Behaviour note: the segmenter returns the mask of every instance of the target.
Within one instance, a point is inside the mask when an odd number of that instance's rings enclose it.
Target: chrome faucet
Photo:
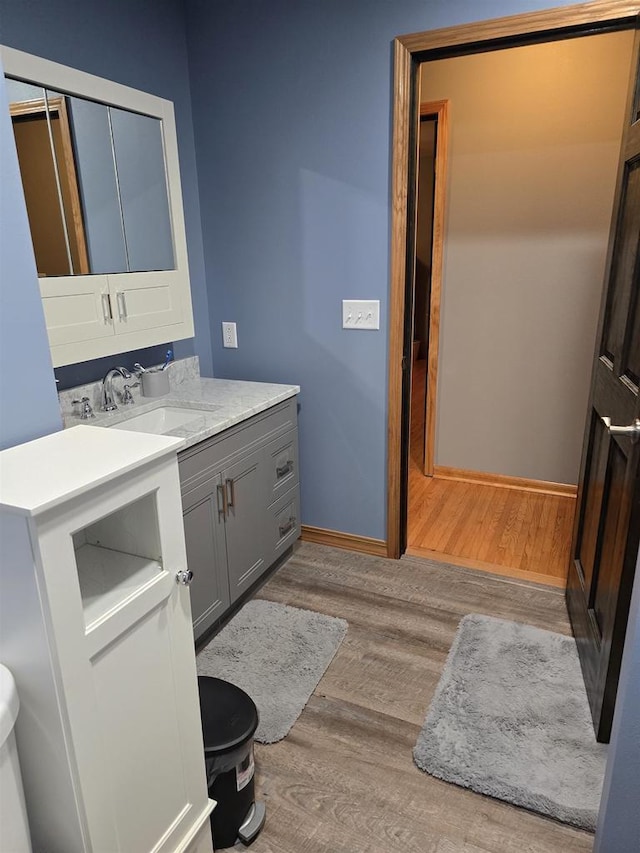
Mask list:
[[[102,385],[102,409],[107,412],[117,410],[117,406],[113,397],[112,381],[115,376],[119,376],[127,380],[132,378],[130,373],[125,367],[114,367],[108,371],[103,380]]]

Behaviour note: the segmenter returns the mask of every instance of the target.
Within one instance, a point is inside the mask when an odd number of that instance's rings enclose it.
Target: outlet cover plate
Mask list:
[[[380,300],[343,300],[342,305],[342,328],[347,329],[380,330]]]
[[[228,348],[238,348],[236,322],[222,322],[223,347]]]

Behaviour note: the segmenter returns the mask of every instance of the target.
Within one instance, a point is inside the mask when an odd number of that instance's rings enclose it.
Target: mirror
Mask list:
[[[39,277],[170,270],[175,266],[161,119],[75,95],[71,96],[6,76],[10,110]]]
[[[0,44],[0,56],[9,91],[10,110],[39,277],[39,287],[53,365],[58,367],[193,337],[194,329],[175,117],[172,101]]]

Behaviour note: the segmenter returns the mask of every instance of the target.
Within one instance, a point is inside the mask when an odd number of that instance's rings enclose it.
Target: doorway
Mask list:
[[[413,337],[411,435],[407,545],[409,552],[473,566],[564,586],[569,556],[591,362],[606,254],[634,33],[626,31],[431,61],[422,65]],[[446,229],[439,209],[433,287],[430,280],[433,189],[430,179],[443,154],[440,135],[427,132],[438,120],[425,96],[451,108],[448,174],[441,167],[436,184],[442,205],[448,199]],[[417,472],[421,452],[418,422],[426,411],[424,434],[424,479]],[[426,371],[429,378],[425,404],[416,397]],[[430,369],[421,351],[426,339]],[[448,269],[442,277],[443,244]],[[437,157],[428,143],[436,136]]]
[[[412,35],[396,41],[394,132],[394,161],[391,319],[389,393],[388,514],[388,553],[398,557],[406,548],[406,525],[402,524],[408,498],[408,453],[402,454],[402,445],[408,430],[408,388],[407,375],[411,365],[412,331],[406,320],[406,308],[412,301],[413,276],[407,274],[407,249],[412,247],[413,236],[409,227],[412,193],[409,188],[414,186],[419,67],[422,62],[475,53],[491,53],[495,49],[555,41],[580,35],[609,32],[633,27],[635,10],[627,3],[618,9],[619,19],[612,20],[610,3],[593,3],[586,7],[570,7],[463,27]]]

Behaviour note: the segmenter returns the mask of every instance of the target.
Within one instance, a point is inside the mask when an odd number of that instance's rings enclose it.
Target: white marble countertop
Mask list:
[[[173,429],[162,434],[169,436],[183,438],[183,443],[177,449],[182,450],[223,431],[285,400],[297,395],[300,391],[300,386],[211,378],[195,378],[172,387],[168,394],[155,398],[138,397],[134,405],[120,407],[114,412],[105,413],[94,409],[95,417],[84,421],[74,414],[64,413],[65,428],[82,424],[97,427],[109,427],[161,407],[174,407],[198,410],[199,417],[191,424]]]

